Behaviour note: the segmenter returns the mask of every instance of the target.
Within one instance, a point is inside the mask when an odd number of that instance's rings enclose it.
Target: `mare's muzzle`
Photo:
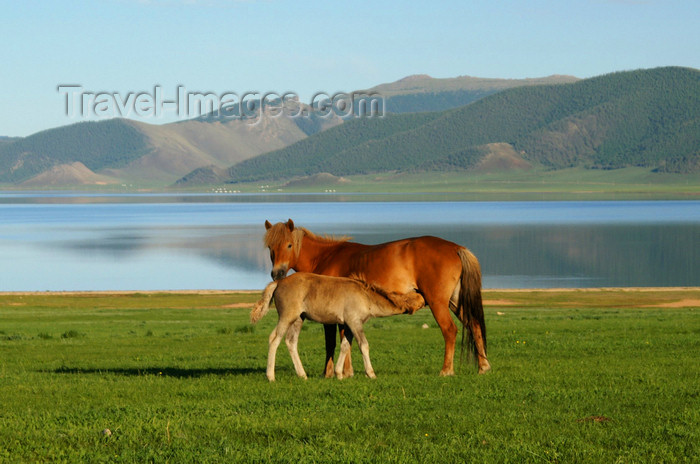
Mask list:
[[[280,280],[284,278],[286,276],[287,270],[286,268],[281,268],[277,269],[273,269],[271,273],[271,276],[274,281]]]

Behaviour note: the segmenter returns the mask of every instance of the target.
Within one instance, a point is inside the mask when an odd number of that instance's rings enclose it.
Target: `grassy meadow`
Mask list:
[[[176,186],[166,187],[155,182],[151,183],[92,185],[64,185],[51,187],[58,190],[112,193],[143,192],[193,193],[227,192],[284,194],[289,193],[317,193],[353,194],[345,199],[360,200],[377,200],[378,196],[398,200],[464,200],[475,201],[604,200],[698,200],[700,190],[700,174],[670,174],[656,173],[647,168],[633,167],[612,170],[586,169],[578,167],[551,171],[540,168],[493,172],[464,171],[442,172],[392,172],[347,176],[343,178],[327,175],[298,179],[294,181],[274,181],[202,185],[190,187]],[[0,190],[14,191],[18,186],[0,182]]]
[[[321,325],[305,322],[298,349],[310,379],[297,379],[284,343],[277,356],[277,382],[270,384],[265,377],[268,335],[277,320],[274,310],[256,326],[248,324],[248,312],[258,293],[3,294],[0,300],[0,462],[562,462],[697,462],[700,456],[700,289],[630,289],[577,291],[485,291],[489,355],[494,371],[478,377],[472,364],[458,362],[456,377],[438,377],[443,351],[442,336],[427,308],[414,315],[372,320],[366,326],[377,380],[365,378],[358,349],[352,350],[356,376],[342,381],[320,378],[324,343]]]
[[[617,170],[600,170],[573,168],[550,171],[540,169],[493,172],[420,172],[388,173],[348,176],[345,182],[319,180],[291,187],[284,184],[271,184],[265,189],[269,192],[318,192],[333,191],[337,192],[430,194],[432,199],[437,199],[468,200],[646,200],[697,199],[700,191],[700,177],[696,174],[658,174],[644,168],[631,167]],[[259,184],[234,184],[233,188],[251,192],[259,190]]]

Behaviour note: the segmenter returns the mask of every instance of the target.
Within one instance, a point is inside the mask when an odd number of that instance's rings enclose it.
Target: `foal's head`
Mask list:
[[[303,230],[295,227],[293,222],[290,218],[286,223],[279,223],[272,225],[269,221],[265,220],[266,233],[264,239],[265,246],[269,249],[272,263],[272,270],[271,275],[273,280],[279,280],[285,277],[289,269],[294,268],[300,251],[302,238],[304,234]]]

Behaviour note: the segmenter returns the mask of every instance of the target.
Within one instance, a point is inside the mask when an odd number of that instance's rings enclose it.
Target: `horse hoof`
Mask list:
[[[489,365],[482,367],[479,368],[478,373],[479,375],[484,374],[490,371],[491,370],[491,366]]]
[[[450,371],[442,370],[439,375],[445,377],[452,376],[456,375],[455,374],[453,370]]]

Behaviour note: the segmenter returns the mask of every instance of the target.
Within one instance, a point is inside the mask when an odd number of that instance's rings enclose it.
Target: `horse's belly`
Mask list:
[[[325,324],[345,324],[344,318],[340,315],[328,313],[324,314],[321,314],[313,312],[302,312],[302,317],[318,323]]]

